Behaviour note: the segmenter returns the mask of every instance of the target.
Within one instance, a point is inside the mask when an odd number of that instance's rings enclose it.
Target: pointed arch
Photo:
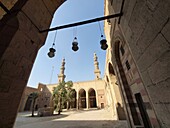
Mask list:
[[[86,108],[86,91],[84,89],[80,89],[79,92],[79,105],[78,103],[79,108]]]
[[[89,96],[89,108],[96,108],[97,107],[96,98],[96,93],[94,89],[92,88],[91,87],[88,91],[88,96],[89,94],[88,98]]]
[[[115,72],[111,63],[109,61],[109,74],[114,75],[115,77]]]
[[[31,96],[29,95],[25,104],[24,111],[30,111],[31,110],[32,100]]]
[[[129,120],[135,124],[133,125],[139,125],[141,124],[139,119],[137,111],[135,105],[132,94],[130,87],[128,84],[127,79],[125,75],[125,71],[124,71],[120,57],[120,48],[121,40],[119,39],[114,42],[115,46],[115,57],[118,70],[120,77],[120,81],[118,82],[122,84],[120,86],[123,96],[122,94],[125,104],[126,104],[125,107],[126,105],[127,115]]]

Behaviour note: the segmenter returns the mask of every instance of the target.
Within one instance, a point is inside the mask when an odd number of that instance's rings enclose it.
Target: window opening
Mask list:
[[[120,49],[122,56],[124,55],[125,51],[122,45],[121,45]]]
[[[129,63],[127,59],[127,61],[125,63],[128,70],[131,68]]]

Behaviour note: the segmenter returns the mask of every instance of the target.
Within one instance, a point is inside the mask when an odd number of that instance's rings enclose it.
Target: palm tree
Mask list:
[[[33,103],[32,106],[32,118],[34,115],[35,103],[35,102],[39,95],[38,92],[32,92],[30,95],[31,98]]]
[[[66,96],[67,110],[69,109],[70,105],[70,104],[73,100],[74,89],[72,89],[73,85],[73,82],[72,81],[68,81],[66,84],[66,92],[67,90]]]
[[[58,86],[54,88],[53,93],[53,100],[56,107],[56,109],[58,112],[58,114],[60,114],[64,105],[64,103],[65,103],[69,104],[67,105],[67,109],[71,100],[72,89],[73,83],[72,81],[64,82],[64,81],[60,83],[59,84]]]
[[[62,107],[63,103],[62,103],[66,94],[65,82],[64,81],[60,83],[59,84],[58,86],[54,88],[53,93],[53,97],[54,103],[56,107],[56,109],[58,112],[59,115],[62,110]]]

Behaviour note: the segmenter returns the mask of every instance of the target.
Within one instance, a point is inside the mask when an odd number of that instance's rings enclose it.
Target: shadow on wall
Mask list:
[[[117,111],[119,120],[126,120],[125,112],[124,109],[118,101],[116,109],[117,109]]]

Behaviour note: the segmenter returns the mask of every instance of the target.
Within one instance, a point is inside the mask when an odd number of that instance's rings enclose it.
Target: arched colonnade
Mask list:
[[[76,89],[73,97],[73,102],[71,103],[71,107],[73,108],[82,109],[97,108],[98,104],[96,97],[97,98],[96,90],[92,88],[85,90],[87,89],[79,88],[81,89]]]

